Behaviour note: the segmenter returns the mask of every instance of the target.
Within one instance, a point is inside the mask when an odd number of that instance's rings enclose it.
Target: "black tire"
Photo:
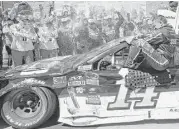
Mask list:
[[[50,90],[46,89],[48,88],[41,87],[41,88],[44,92],[45,93],[48,100],[48,111],[46,112],[49,112],[46,117],[45,121],[49,119],[53,114],[53,112],[54,114],[57,107],[57,98],[54,93]]]
[[[22,129],[30,129],[39,127],[42,124],[50,118],[55,110],[56,104],[56,96],[51,91],[46,88],[41,87],[30,87],[28,88],[22,88],[12,91],[5,96],[1,111],[2,118],[10,125],[15,128]],[[33,100],[31,99],[36,99],[33,101],[37,101],[36,103],[31,101]],[[31,105],[30,106],[30,107],[27,106]],[[34,104],[35,106],[32,105]]]

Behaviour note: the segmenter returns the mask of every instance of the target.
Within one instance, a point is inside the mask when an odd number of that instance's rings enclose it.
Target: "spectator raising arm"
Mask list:
[[[119,18],[119,21],[116,23],[115,28],[115,39],[119,38],[119,32],[120,34],[119,29],[120,28],[124,21],[124,19],[122,15],[121,16],[120,12],[116,12]]]

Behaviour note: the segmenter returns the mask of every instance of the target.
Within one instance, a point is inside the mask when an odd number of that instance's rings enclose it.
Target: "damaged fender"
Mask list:
[[[40,86],[53,88],[52,87],[50,84],[51,83],[43,80],[32,78],[24,78],[26,79],[22,79],[18,80],[20,79],[17,80],[9,81],[9,84],[2,88],[1,87],[0,93],[0,97],[9,92],[13,90],[26,87],[33,86]]]

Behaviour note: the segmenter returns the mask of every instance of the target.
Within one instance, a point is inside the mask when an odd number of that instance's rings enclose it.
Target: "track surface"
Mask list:
[[[65,125],[60,124],[62,123],[57,123],[52,120],[54,119],[52,119],[46,123],[46,124],[39,128],[40,129],[178,129],[179,127],[179,120],[170,120],[154,121],[149,121],[137,122],[125,124],[121,124],[105,125],[89,127],[72,127]],[[12,129],[12,127],[8,126],[1,118],[0,120],[0,129]]]

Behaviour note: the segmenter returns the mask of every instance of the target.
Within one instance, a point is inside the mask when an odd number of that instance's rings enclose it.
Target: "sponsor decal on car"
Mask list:
[[[179,109],[170,109],[170,112],[179,112]]]
[[[173,44],[177,44],[177,39],[171,39],[171,42],[169,43]]]
[[[88,95],[87,97],[86,104],[97,105],[101,105],[100,95]]]
[[[86,72],[86,78],[89,79],[99,79],[99,75],[95,73],[90,72]]]
[[[82,66],[78,66],[78,71],[87,71],[92,69],[92,65],[84,65]]]
[[[86,82],[83,76],[79,75],[80,76],[74,76],[70,77],[68,82],[68,86],[79,86],[87,84],[86,83]]]
[[[33,78],[29,78],[27,79],[26,79],[16,84],[13,84],[13,87],[23,87],[24,85],[22,84],[28,84],[32,85],[33,84],[37,84],[44,85],[45,83],[45,81],[39,80]]]
[[[88,89],[88,93],[91,94],[95,93],[96,94],[97,94],[97,90],[94,86],[93,88]]]
[[[53,77],[53,83],[56,84],[63,84],[67,83],[67,81],[66,76],[61,76],[63,77]]]
[[[76,89],[76,93],[81,94],[83,94],[85,90],[83,87],[77,87]]]
[[[86,84],[91,85],[99,85],[99,75],[95,73],[89,72],[87,72],[86,75]]]
[[[100,95],[98,95],[97,90],[95,87],[91,87],[93,88],[88,89],[88,93],[87,97],[86,104],[97,105],[101,105]]]
[[[86,79],[86,84],[91,85],[99,85],[99,80],[95,79]]]
[[[86,81],[70,81],[69,83],[68,81],[68,86],[79,86],[87,84],[84,82]]]

